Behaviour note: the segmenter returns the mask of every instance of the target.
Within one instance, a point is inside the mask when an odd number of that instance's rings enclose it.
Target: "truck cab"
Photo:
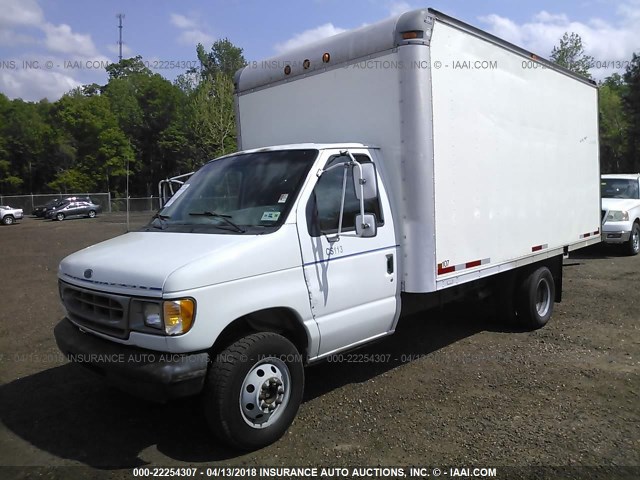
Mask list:
[[[92,246],[62,260],[59,270],[59,286],[67,317],[55,330],[60,349],[75,360],[89,365],[123,388],[158,402],[200,392],[213,382],[205,378],[217,369],[209,368],[216,354],[230,358],[236,350],[224,352],[239,339],[269,333],[273,349],[261,353],[275,358],[268,361],[272,380],[282,392],[273,398],[273,407],[258,398],[271,388],[258,377],[265,364],[256,354],[251,368],[243,376],[255,395],[246,394],[241,411],[224,412],[223,418],[240,412],[238,424],[277,436],[280,429],[267,429],[291,403],[296,409],[303,384],[291,378],[300,366],[393,332],[399,314],[396,234],[388,196],[377,164],[380,150],[360,144],[334,145],[299,144],[251,150],[216,159],[191,176],[147,226],[138,231]],[[213,412],[210,417],[217,430],[221,430],[221,417]]]

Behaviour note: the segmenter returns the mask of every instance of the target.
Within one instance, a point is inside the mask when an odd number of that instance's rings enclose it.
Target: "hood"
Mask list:
[[[640,206],[640,200],[636,199],[630,199],[608,198],[602,198],[602,210],[623,210],[628,211],[636,207]]]
[[[63,259],[59,267],[58,277],[62,280],[79,286],[122,294],[159,297],[163,294],[188,290],[300,266],[301,260],[295,225],[284,224],[278,231],[263,235],[227,235],[159,232],[132,232],[86,248]]]

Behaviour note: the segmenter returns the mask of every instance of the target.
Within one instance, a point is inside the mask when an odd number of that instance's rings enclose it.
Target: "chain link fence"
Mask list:
[[[14,208],[20,208],[24,210],[25,215],[30,215],[37,206],[43,205],[52,200],[58,200],[73,197],[89,197],[94,203],[99,204],[102,208],[103,212],[127,212],[127,198],[112,198],[110,193],[70,193],[68,194],[43,194],[21,195],[5,196],[0,194],[0,205],[8,205]],[[160,206],[160,202],[159,197],[149,197],[129,198],[129,211],[134,212],[149,212],[158,210]]]

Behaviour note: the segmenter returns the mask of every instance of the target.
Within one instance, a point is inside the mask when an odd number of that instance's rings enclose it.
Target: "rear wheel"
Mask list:
[[[14,223],[14,217],[10,215],[6,215],[2,220],[2,223],[6,225],[10,225]]]
[[[62,213],[57,213],[56,215],[56,219],[59,221],[63,221],[65,219],[65,215]]]
[[[533,328],[540,328],[547,324],[552,314],[553,310],[555,295],[555,283],[550,270],[546,267],[540,267],[525,277],[522,282],[518,294],[517,303],[518,321],[521,325]]]
[[[264,332],[249,335],[237,341],[217,355],[209,370],[203,397],[205,413],[212,432],[221,440],[237,448],[248,450],[255,450],[271,444],[281,437],[292,423],[302,399],[304,383],[304,372],[300,355],[295,346],[286,338],[272,332]]]
[[[632,256],[637,255],[640,251],[640,225],[637,221],[633,226],[629,240],[626,245],[627,254]]]

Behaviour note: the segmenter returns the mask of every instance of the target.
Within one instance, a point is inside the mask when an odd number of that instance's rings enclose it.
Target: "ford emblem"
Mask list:
[[[84,276],[86,279],[90,279],[91,278],[93,274],[93,270],[91,269],[86,269],[84,272]]]

